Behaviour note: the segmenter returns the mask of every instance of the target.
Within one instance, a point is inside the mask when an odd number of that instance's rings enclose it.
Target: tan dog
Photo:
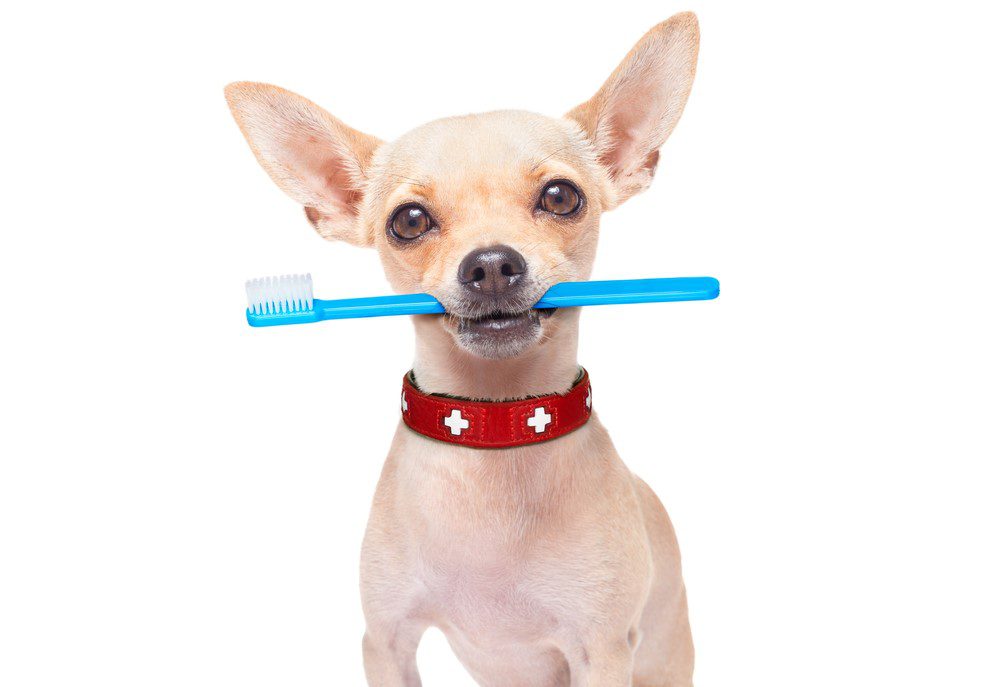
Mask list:
[[[661,146],[681,116],[694,77],[699,36],[696,16],[685,12],[653,28],[636,45],[593,98],[557,119],[524,112],[504,111],[434,121],[388,144],[350,128],[311,102],[274,86],[249,83],[230,84],[225,93],[236,119],[263,167],[286,193],[305,206],[308,219],[322,236],[376,248],[395,291],[431,293],[446,306],[448,316],[416,316],[415,380],[423,392],[498,401],[567,391],[577,377],[578,309],[542,312],[529,308],[555,282],[588,279],[595,253],[600,215],[650,185]],[[399,425],[377,489],[362,554],[362,596],[367,625],[363,646],[368,683],[377,687],[419,686],[414,654],[424,629],[433,625],[443,630],[461,661],[480,684],[492,686],[656,687],[691,684],[693,655],[678,548],[667,514],[650,488],[626,469],[602,424],[594,417],[577,431],[546,443],[488,451],[434,441]]]

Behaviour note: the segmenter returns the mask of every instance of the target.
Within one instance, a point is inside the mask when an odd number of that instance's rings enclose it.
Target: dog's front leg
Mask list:
[[[565,652],[571,671],[571,687],[632,687],[634,651],[624,637],[620,640],[604,641],[576,647],[573,651]]]
[[[388,633],[370,630],[366,632],[363,641],[363,659],[367,681],[370,687],[422,687],[417,669],[415,657],[418,644],[425,628],[414,624],[407,624]]]

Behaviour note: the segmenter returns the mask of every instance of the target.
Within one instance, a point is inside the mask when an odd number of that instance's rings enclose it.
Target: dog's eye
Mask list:
[[[390,219],[389,228],[392,234],[397,238],[404,240],[412,240],[427,232],[432,226],[431,219],[425,209],[418,205],[412,204],[399,208]]]
[[[545,188],[540,199],[539,204],[542,209],[553,214],[563,216],[571,214],[577,211],[581,204],[581,196],[577,189],[570,183],[563,181],[558,181],[550,184]]]

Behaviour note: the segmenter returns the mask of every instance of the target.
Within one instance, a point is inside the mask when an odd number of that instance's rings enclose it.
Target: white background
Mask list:
[[[653,189],[606,217],[595,278],[715,274],[724,293],[716,302],[592,309],[584,314],[580,356],[593,375],[597,407],[626,462],[655,488],[671,512],[681,541],[697,650],[697,683],[705,685],[998,685],[1000,636],[998,458],[998,89],[997,10],[988,3],[544,3],[294,3],[22,3],[4,10],[0,277],[3,291],[0,464],[0,685],[361,685],[361,619],[356,564],[371,495],[397,418],[398,384],[412,357],[411,325],[402,317],[251,331],[243,321],[243,280],[252,276],[311,271],[322,297],[384,294],[387,289],[374,253],[322,242],[258,167],[227,111],[221,89],[230,80],[263,80],[300,92],[356,127],[388,139],[439,116],[514,107],[557,115],[590,96],[637,38],[676,10],[698,10],[703,36],[698,76],[685,116],[665,147]],[[418,654],[425,685],[471,685],[439,633],[430,632]]]

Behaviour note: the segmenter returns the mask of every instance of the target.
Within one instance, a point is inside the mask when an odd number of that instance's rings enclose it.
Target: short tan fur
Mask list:
[[[258,160],[279,187],[305,208],[307,218],[322,237],[376,248],[391,286],[398,292],[427,292],[445,304],[448,316],[416,316],[415,377],[422,391],[482,399],[505,399],[567,391],[577,376],[578,308],[540,314],[529,307],[552,283],[589,278],[596,250],[600,215],[650,186],[662,146],[682,114],[694,77],[700,35],[695,15],[683,12],[649,30],[593,97],[559,119],[511,110],[432,121],[388,143],[355,130],[304,98],[275,86],[243,82],[227,86],[225,98]],[[509,449],[480,450],[434,441],[399,425],[378,485],[362,552],[362,597],[367,626],[362,649],[370,686],[417,687],[416,648],[426,627],[440,627],[468,671],[483,686],[676,687],[692,684],[693,652],[678,546],[667,514],[652,490],[626,468],[596,414],[582,429],[550,442]],[[550,211],[544,195],[577,201],[568,213]]]

